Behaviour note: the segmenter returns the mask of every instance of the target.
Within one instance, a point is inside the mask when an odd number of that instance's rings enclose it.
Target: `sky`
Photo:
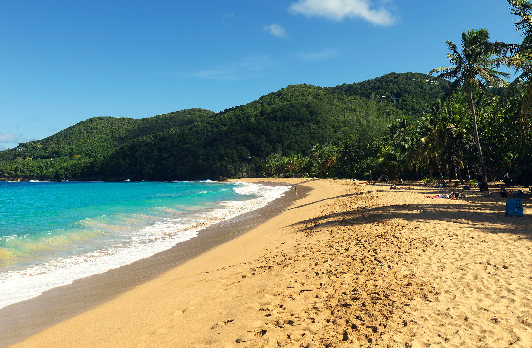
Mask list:
[[[427,72],[436,67],[449,66],[447,40],[460,44],[462,31],[487,28],[493,41],[520,43],[523,38],[514,26],[516,17],[511,14],[506,0],[449,0],[445,1],[399,0],[201,0],[151,1],[123,0],[0,0],[0,150],[14,147],[23,142],[45,138],[86,119],[101,116],[144,118],[190,108],[201,108],[218,112],[231,107],[248,103],[289,85],[305,83],[325,87],[364,81],[392,72]]]

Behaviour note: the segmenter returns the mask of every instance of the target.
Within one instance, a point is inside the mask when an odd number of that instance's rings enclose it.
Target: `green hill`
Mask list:
[[[381,77],[352,84],[344,84],[331,88],[331,90],[347,95],[376,99],[380,102],[393,104],[407,115],[416,116],[422,115],[427,109],[437,98],[441,98],[450,85],[450,81],[439,79],[432,76],[420,73],[394,73],[392,72]]]
[[[443,95],[446,81],[438,81],[424,74],[396,74],[392,73],[376,79],[348,85],[325,88],[309,85],[293,85],[271,93],[245,105],[233,107],[217,114],[204,109],[192,109],[141,119],[98,117],[81,122],[45,139],[21,144],[16,148],[0,152],[0,177],[11,178],[61,180],[69,179],[86,180],[186,180],[268,174],[267,168],[272,165],[272,158],[313,158],[319,163],[332,147],[343,152],[344,165],[334,175],[349,175],[356,163],[365,160],[383,135],[392,120],[406,116],[415,117],[422,114],[431,103]],[[334,159],[328,158],[326,163],[341,162],[338,153]],[[304,174],[313,175],[317,169],[306,169]]]
[[[391,119],[400,115],[400,111],[388,104],[380,104],[374,101],[332,93],[323,88],[307,85],[288,86],[288,87],[260,98],[256,101],[221,113],[207,121],[173,129],[137,139],[133,142],[119,148],[102,167],[106,177],[122,178],[125,172],[130,179],[150,178],[161,180],[230,177],[249,174],[258,175],[257,169],[261,166],[260,162],[273,152],[282,155],[307,155],[316,144],[336,144],[348,141],[354,143],[368,143],[382,132]]]

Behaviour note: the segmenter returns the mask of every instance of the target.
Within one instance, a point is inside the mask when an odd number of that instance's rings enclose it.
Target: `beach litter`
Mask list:
[[[425,196],[428,198],[432,198],[432,199],[436,198],[455,199],[461,199],[465,198],[465,195],[462,193],[454,193],[453,191],[453,193],[445,195],[446,194],[441,194],[433,196]]]

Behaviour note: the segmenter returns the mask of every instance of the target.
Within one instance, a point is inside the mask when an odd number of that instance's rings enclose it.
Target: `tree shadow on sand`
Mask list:
[[[434,198],[440,201],[417,204],[403,204],[372,207],[365,204],[364,200],[365,192],[338,196],[330,199],[351,197],[358,196],[355,209],[342,212],[333,213],[315,218],[302,221],[296,225],[305,226],[313,226],[312,228],[340,226],[351,226],[382,222],[393,219],[401,219],[408,222],[416,222],[421,223],[433,221],[448,222],[489,233],[511,233],[519,236],[524,239],[532,239],[532,216],[525,214],[521,216],[505,216],[505,199],[499,198],[485,197],[480,193],[469,194],[467,198],[450,205],[448,198]],[[429,196],[443,193],[431,190],[421,193],[425,196]],[[530,203],[530,198],[524,198],[523,203],[525,213]],[[319,203],[317,201],[306,205]]]
[[[331,201],[338,198],[345,198],[363,195],[365,193],[363,192],[357,192],[359,193],[346,194],[328,198],[326,198],[312,202],[300,205],[286,209],[288,211],[298,209],[302,207],[309,206],[322,202],[327,201]]]

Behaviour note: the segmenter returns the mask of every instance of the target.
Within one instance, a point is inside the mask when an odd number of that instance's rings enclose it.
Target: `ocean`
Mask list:
[[[76,279],[105,272],[169,249],[179,243],[195,237],[202,229],[219,222],[262,207],[285,193],[290,186],[271,186],[239,182],[223,183],[215,182],[42,182],[0,182],[0,294],[0,308],[35,297],[47,290],[72,283]]]

